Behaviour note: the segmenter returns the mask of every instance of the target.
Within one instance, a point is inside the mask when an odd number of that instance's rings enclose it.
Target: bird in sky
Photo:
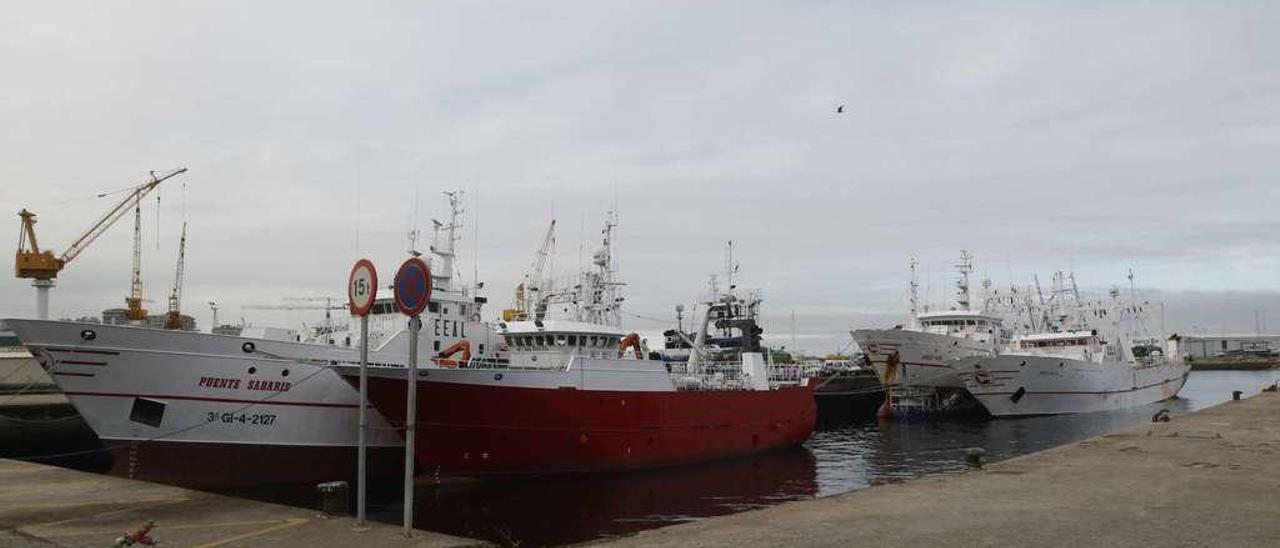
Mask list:
[[[846,105],[842,104],[837,107],[835,112],[838,114],[842,114],[844,111],[845,106]]]

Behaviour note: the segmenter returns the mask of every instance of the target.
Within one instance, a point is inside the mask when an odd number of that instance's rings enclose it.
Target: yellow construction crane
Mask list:
[[[521,321],[528,320],[530,315],[541,301],[544,288],[543,272],[548,258],[554,250],[556,233],[556,222],[553,218],[545,233],[542,243],[536,254],[530,268],[523,276],[521,283],[516,287],[513,302],[513,307],[502,311],[502,321]]]
[[[128,211],[130,203],[135,206],[135,227],[133,269],[133,284],[130,298],[126,300],[130,311],[127,315],[131,319],[145,319],[145,312],[141,308],[140,247],[140,200],[162,182],[187,171],[185,167],[160,174],[151,171],[151,180],[131,188],[126,196],[97,220],[60,255],[56,257],[51,250],[40,250],[34,228],[36,214],[25,209],[20,212],[21,225],[18,249],[16,254],[15,273],[17,277],[33,279],[33,285],[37,290],[37,319],[48,319],[48,293],[60,271]],[[141,318],[135,318],[140,312]]]
[[[183,328],[180,310],[180,305],[183,280],[187,223],[184,222],[181,235],[177,260],[175,280],[173,288],[169,298],[169,307],[165,324],[165,329],[175,330]]]

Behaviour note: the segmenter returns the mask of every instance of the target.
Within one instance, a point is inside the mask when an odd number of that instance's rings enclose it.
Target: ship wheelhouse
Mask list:
[[[1100,360],[1110,349],[1098,335],[1097,330],[1077,330],[1059,332],[1030,334],[1019,337],[1014,341],[1014,353],[1021,355],[1062,358],[1091,362]]]
[[[999,317],[968,311],[946,311],[920,314],[917,318],[917,329],[923,332],[962,338],[989,343],[995,343],[999,340],[1005,338],[1002,321]]]
[[[509,350],[509,358],[511,367],[557,367],[573,357],[608,359],[618,359],[618,351],[625,334],[609,326],[579,321],[550,320],[546,321],[518,321],[499,323],[499,330]]]

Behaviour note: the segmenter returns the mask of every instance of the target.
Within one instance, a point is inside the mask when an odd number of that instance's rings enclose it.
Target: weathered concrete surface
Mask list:
[[[728,546],[732,545],[879,546],[1280,546],[1280,394],[1265,393],[1244,401],[1228,403],[1159,424],[1152,424],[997,463],[982,470],[926,477],[917,480],[648,531],[612,542],[624,546]]]
[[[476,546],[482,542],[418,530],[412,540],[403,538],[399,526],[371,523],[367,530],[355,531],[353,518],[322,519],[316,511],[241,499],[156,484],[70,470],[50,466],[0,459],[0,546],[110,546],[116,538],[152,519],[157,525],[152,534],[165,546],[267,546],[316,548],[331,546]]]

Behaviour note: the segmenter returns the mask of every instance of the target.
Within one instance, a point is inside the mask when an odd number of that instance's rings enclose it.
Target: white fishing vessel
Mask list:
[[[962,251],[957,288],[956,306],[951,310],[931,312],[918,310],[917,281],[915,274],[915,261],[911,262],[911,318],[908,325],[885,329],[862,329],[853,331],[852,336],[869,360],[885,388],[886,406],[883,411],[902,415],[960,412],[977,408],[976,404],[968,395],[960,378],[951,366],[956,360],[973,356],[991,356],[1008,340],[1009,332],[1004,328],[1002,319],[985,304],[981,310],[972,310],[969,277],[972,270],[972,256]]]
[[[360,395],[331,368],[337,364],[359,364],[359,334],[329,329],[309,341],[285,329],[247,329],[235,336],[76,322],[11,319],[4,321],[39,360],[113,456],[112,473],[128,477],[198,487],[321,481],[354,477]],[[449,193],[452,212],[449,224],[437,224],[437,242],[432,247],[434,292],[424,322],[421,362],[458,352],[461,360],[474,356],[499,360],[506,348],[479,315],[485,300],[454,280],[454,252],[460,220],[460,196]],[[388,297],[375,302],[370,320],[370,363],[402,368],[407,360],[407,324]],[[401,458],[402,439],[379,413],[370,415],[370,474],[395,474]]]
[[[1148,304],[1137,300],[1132,293],[1121,300],[1119,289],[1112,289],[1111,302],[1104,306],[1080,302],[1072,280],[1073,299],[1041,315],[1039,323],[1047,330],[1018,336],[997,356],[974,356],[953,364],[967,389],[993,416],[1002,417],[1092,412],[1129,408],[1173,398],[1178,394],[1190,373],[1190,366],[1179,354],[1176,336],[1168,338],[1164,344],[1144,334]],[[1108,333],[1102,334],[1090,324],[1109,326]],[[1054,281],[1063,279],[1060,273]]]

